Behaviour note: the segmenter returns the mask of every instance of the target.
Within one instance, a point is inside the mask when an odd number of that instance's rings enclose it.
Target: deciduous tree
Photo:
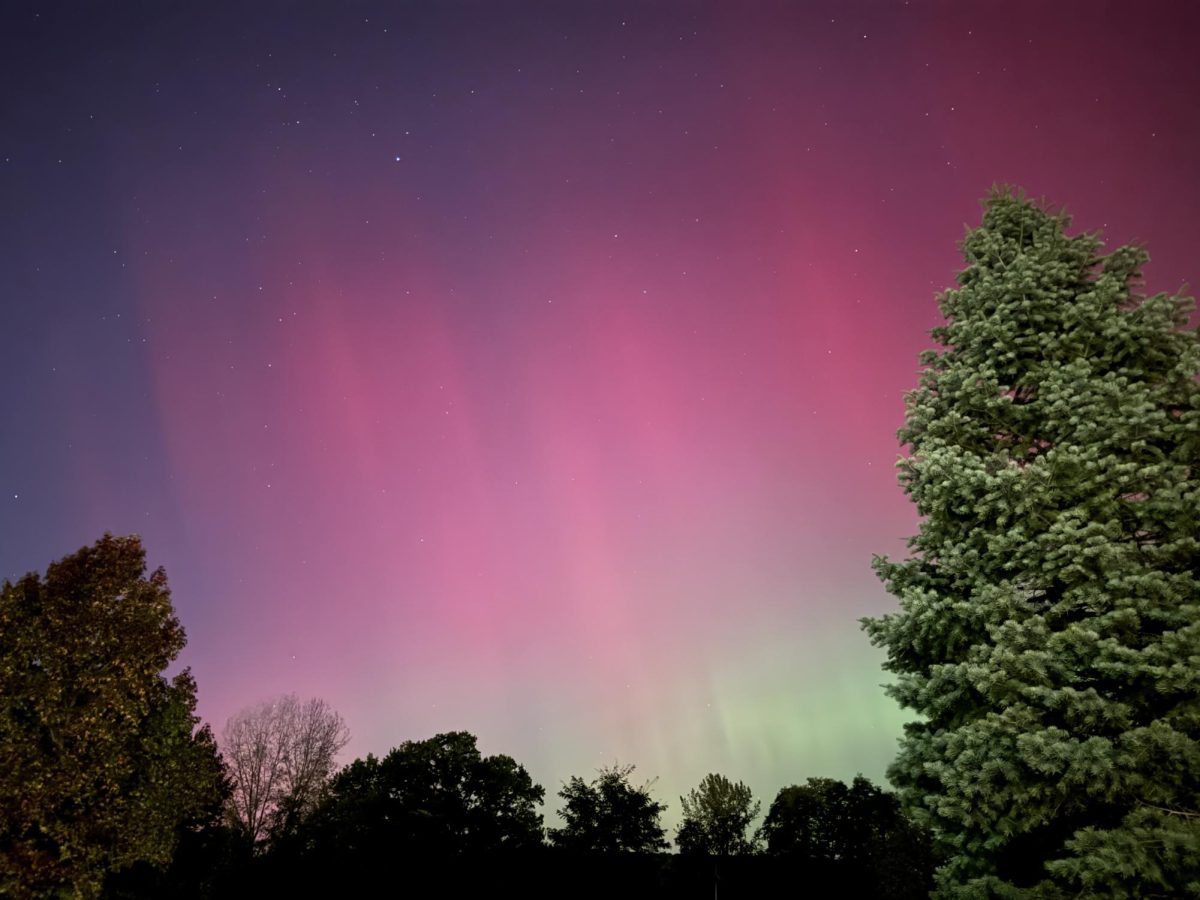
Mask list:
[[[666,806],[654,800],[650,794],[651,782],[637,788],[628,780],[635,767],[614,764],[599,771],[598,777],[589,783],[574,775],[558,794],[566,803],[557,813],[565,822],[562,828],[550,830],[550,837],[556,847],[573,850],[611,852],[624,851],[643,853],[659,852],[670,847],[659,819]]]
[[[99,893],[105,875],[143,861],[163,865],[170,860],[180,824],[195,817],[218,796],[221,782],[220,762],[208,729],[197,730],[194,681],[186,670],[168,679],[162,673],[184,646],[185,634],[174,614],[164,570],[146,574],[145,554],[139,538],[105,535],[101,540],[49,566],[44,577],[34,573],[0,587],[0,894],[15,897],[66,895],[90,897]]]
[[[720,774],[709,774],[701,781],[699,786],[681,798],[683,816],[675,839],[681,853],[720,856],[740,855],[755,852],[755,839],[747,833],[753,820],[759,815],[761,803],[754,800],[751,789],[742,782],[735,783]]]
[[[537,808],[544,798],[544,788],[534,783],[525,768],[508,755],[481,756],[474,735],[454,731],[421,741],[407,741],[380,759],[372,756],[354,761],[334,777],[329,796],[317,819],[313,843],[361,857],[400,852],[411,855],[481,854],[541,847],[543,840],[542,817]]]
[[[327,782],[334,770],[336,756],[349,740],[349,732],[341,716],[322,699],[302,701],[295,695],[285,695],[242,710],[228,721],[222,735],[222,745],[232,781],[232,790],[229,805],[231,818],[249,840],[258,844],[271,834],[288,832],[315,807]]]
[[[901,463],[901,482],[923,519],[906,561],[876,560],[877,571],[899,600],[900,611],[863,623],[897,677],[889,693],[921,717],[909,725],[890,774],[906,805],[931,826],[950,860],[938,876],[943,896],[1011,895],[1014,890],[1094,896],[1180,896],[1200,890],[1200,373],[1200,337],[1187,326],[1191,300],[1141,291],[1144,250],[1127,245],[1105,255],[1095,235],[1067,235],[1068,217],[1001,188],[986,198],[982,226],[968,232],[961,246],[967,267],[939,300],[946,322],[932,333],[940,348],[923,354],[920,386],[907,397],[907,418],[899,437],[912,451]]]
[[[928,836],[903,815],[897,798],[860,775],[849,785],[831,778],[809,778],[805,784],[782,788],[771,805],[759,834],[770,855],[795,859],[812,880],[839,886],[849,895],[888,898],[927,897],[933,869]]]

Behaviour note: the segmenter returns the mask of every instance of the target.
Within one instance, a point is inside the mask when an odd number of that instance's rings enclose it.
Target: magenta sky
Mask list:
[[[216,13],[31,5],[6,15],[0,81],[0,376],[0,576],[36,569],[109,531],[141,533],[153,564],[166,566],[200,690],[200,712],[218,729],[236,709],[285,690],[327,698],[349,721],[354,756],[456,728],[478,733],[484,751],[512,753],[549,789],[614,759],[635,763],[672,805],[709,770],[747,780],[767,802],[779,787],[814,775],[882,777],[904,717],[878,690],[884,673],[855,620],[893,605],[869,569],[872,553],[900,553],[916,519],[895,482],[896,431],[937,311],[933,299],[961,265],[954,245],[992,182],[1015,182],[1072,210],[1078,226],[1150,248],[1149,286],[1169,290],[1200,280],[1200,16],[1191,3],[1099,3],[613,4],[427,4],[423,11],[365,4],[231,4]]]

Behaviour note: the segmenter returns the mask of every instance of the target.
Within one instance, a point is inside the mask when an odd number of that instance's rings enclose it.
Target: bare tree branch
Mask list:
[[[295,694],[289,694],[244,709],[228,720],[222,735],[222,748],[229,765],[233,787],[229,805],[229,816],[255,844],[266,840],[273,827],[285,826],[308,814],[316,804],[325,785],[332,774],[336,755],[349,741],[349,732],[341,716],[324,701],[316,698],[301,702]]]

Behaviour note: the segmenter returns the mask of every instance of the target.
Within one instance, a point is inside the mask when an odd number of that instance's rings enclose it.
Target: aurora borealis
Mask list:
[[[679,796],[712,770],[748,782],[762,799],[810,776],[882,778],[906,715],[881,693],[880,659],[856,623],[894,605],[869,568],[872,553],[902,554],[916,516],[895,481],[896,431],[938,313],[933,299],[962,265],[954,245],[992,183],[1011,182],[1070,209],[1077,227],[1149,247],[1151,291],[1200,282],[1199,11],[1185,3],[676,3],[431,4],[9,4],[0,31],[0,305],[3,435],[0,439],[0,576],[16,578],[110,532],[142,534],[152,564],[166,567],[200,693],[199,713],[218,730],[235,710],[284,691],[325,698],[354,733],[345,760],[457,728],[478,734],[483,752],[512,754],[548,789],[615,759],[635,764],[676,816]]]

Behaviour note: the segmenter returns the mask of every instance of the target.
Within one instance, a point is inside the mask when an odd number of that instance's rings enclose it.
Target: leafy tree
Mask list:
[[[901,462],[901,482],[923,519],[904,562],[876,559],[876,568],[901,610],[863,623],[898,678],[888,692],[922,718],[908,725],[890,776],[907,806],[929,824],[950,860],[938,875],[943,896],[1038,895],[1176,896],[1200,892],[1200,361],[1200,335],[1187,327],[1190,299],[1139,293],[1145,251],[1128,245],[1103,256],[1095,235],[1066,235],[1069,219],[1004,188],[985,199],[982,227],[968,232],[961,246],[968,267],[938,300],[947,323],[932,332],[941,349],[924,353],[919,387],[907,396],[907,419],[898,436],[913,452]]]
[[[639,788],[630,784],[629,777],[635,767],[614,765],[600,770],[597,778],[588,783],[574,775],[558,794],[566,803],[557,813],[566,822],[563,828],[549,830],[554,846],[565,849],[586,851],[652,853],[670,847],[659,819],[667,805],[654,801],[650,795],[651,782]]]
[[[105,535],[100,541],[50,565],[44,577],[34,573],[0,587],[0,895],[19,897],[68,894],[84,898],[98,895],[105,875],[143,861],[165,865],[171,858],[180,825],[196,817],[219,796],[222,772],[208,728],[196,731],[195,684],[187,669],[169,680],[161,674],[185,645],[185,634],[173,612],[165,573],[161,568],[146,576],[145,554],[139,538]]]
[[[338,773],[331,784],[329,798],[319,814],[313,844],[336,845],[342,851],[369,857],[386,847],[424,854],[474,854],[541,847],[543,841],[542,818],[537,808],[544,798],[544,789],[533,782],[526,770],[507,755],[481,756],[474,736],[465,732],[452,732],[398,746],[381,760],[373,756],[357,760]]]
[[[272,834],[287,834],[314,809],[333,770],[336,756],[349,740],[349,733],[341,716],[323,700],[313,699],[302,702],[292,693],[242,710],[228,721],[221,738],[229,765],[232,788],[228,806],[230,815],[237,827],[251,843],[260,843]]]
[[[177,827],[177,841],[169,864],[165,866],[142,861],[117,872],[110,872],[106,878],[101,896],[106,900],[156,900],[167,897],[177,900],[192,900],[229,895],[228,885],[223,883],[241,866],[251,860],[244,844],[228,824],[227,807],[231,787],[224,761],[219,753],[217,743],[207,725],[196,735],[203,743],[214,767],[223,773],[216,790],[204,806]]]
[[[844,782],[827,778],[809,778],[806,784],[782,788],[771,805],[759,833],[769,854],[800,857],[807,862],[833,863],[853,855],[855,850],[851,834],[854,818],[849,801],[849,789]]]
[[[755,850],[755,841],[747,836],[747,829],[760,812],[761,803],[753,799],[751,789],[742,782],[734,783],[720,774],[709,774],[701,781],[700,785],[681,798],[683,816],[675,838],[681,853],[716,856],[727,856],[751,853]]]
[[[897,796],[878,787],[860,775],[848,786],[842,781],[826,778],[809,778],[806,784],[782,788],[770,807],[759,834],[770,855],[793,858],[802,864],[811,878],[838,884],[852,896],[870,896],[880,898],[927,897],[933,869],[928,837],[902,814]]]

